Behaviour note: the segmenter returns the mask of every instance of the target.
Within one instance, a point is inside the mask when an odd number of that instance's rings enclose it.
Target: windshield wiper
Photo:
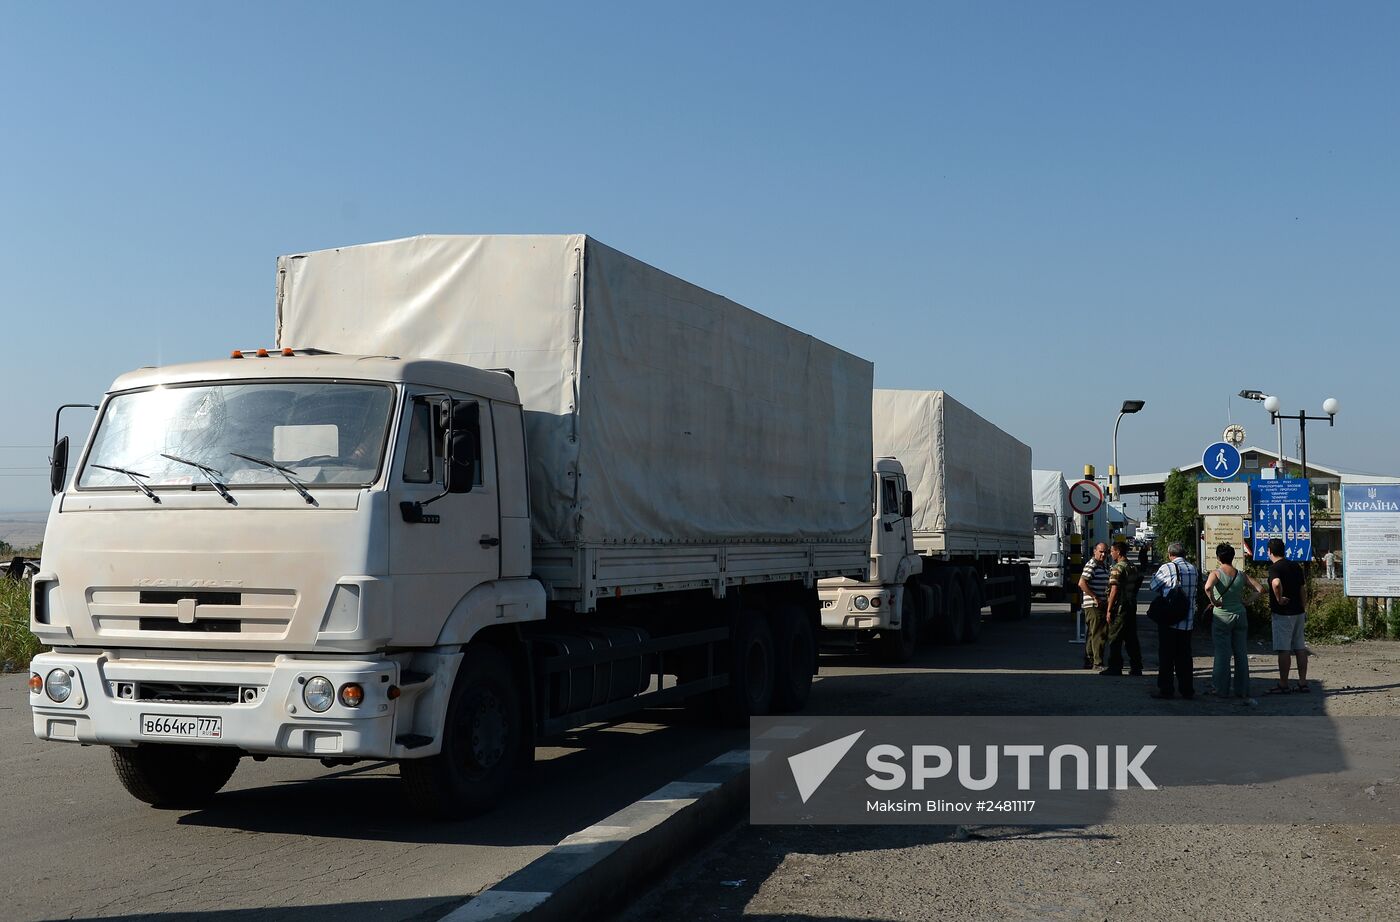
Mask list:
[[[200,471],[219,494],[223,498],[230,504],[236,505],[236,501],[224,485],[214,475],[223,476],[223,472],[201,463],[168,453],[160,453],[164,458],[193,467]]]
[[[137,487],[155,503],[160,504],[161,500],[140,478],[145,478],[149,479],[150,475],[129,470],[124,468],[93,463],[89,466],[126,475]]]
[[[234,456],[264,466],[281,474],[298,492],[308,504],[317,505],[316,501],[312,495],[297,478],[294,471],[272,461],[238,452],[229,452]]]

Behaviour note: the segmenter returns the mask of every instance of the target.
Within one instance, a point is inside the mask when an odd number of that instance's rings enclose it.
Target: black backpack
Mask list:
[[[1177,624],[1186,619],[1190,611],[1190,599],[1181,583],[1180,568],[1173,560],[1172,565],[1176,574],[1176,584],[1168,589],[1166,593],[1158,596],[1152,600],[1147,612],[1148,618],[1160,626],[1169,627]]]

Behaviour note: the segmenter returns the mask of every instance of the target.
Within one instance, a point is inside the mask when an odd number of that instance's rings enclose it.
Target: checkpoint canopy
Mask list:
[[[1285,559],[1297,561],[1311,560],[1312,554],[1311,545],[1312,533],[1309,479],[1287,479],[1254,481],[1251,485],[1253,521],[1253,553],[1256,560],[1267,561],[1267,545],[1270,539],[1278,538],[1284,541],[1286,548]]]
[[[1350,596],[1400,598],[1400,484],[1342,484],[1343,574],[1345,595]]]

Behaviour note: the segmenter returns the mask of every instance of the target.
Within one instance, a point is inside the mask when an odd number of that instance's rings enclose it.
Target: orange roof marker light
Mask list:
[[[266,348],[258,348],[256,352],[257,357],[265,358],[270,356]]]
[[[294,350],[288,347],[284,347],[281,351],[281,355],[287,357],[291,357],[295,355]]]
[[[240,359],[244,358],[243,352],[238,349],[234,349],[231,353],[230,357],[234,359]]]

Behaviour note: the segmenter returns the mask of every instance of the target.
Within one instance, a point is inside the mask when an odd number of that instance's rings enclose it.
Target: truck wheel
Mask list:
[[[964,584],[966,604],[962,643],[975,643],[979,639],[982,622],[982,605],[983,597],[978,577],[975,571],[970,571]]]
[[[746,727],[749,717],[768,713],[773,703],[775,670],[774,643],[767,619],[757,612],[745,611],[732,627],[729,662],[729,684],[720,690],[718,699],[720,716],[724,723]]]
[[[900,612],[901,626],[900,631],[886,630],[882,631],[878,652],[882,661],[895,664],[906,663],[913,659],[918,645],[918,631],[919,613],[916,595],[918,588],[911,583],[902,591]]]
[[[468,648],[460,664],[445,717],[441,751],[435,756],[400,761],[399,770],[409,801],[421,814],[438,819],[460,819],[480,813],[495,805],[507,789],[526,751],[527,721],[517,676],[507,657],[499,648],[485,644]]]
[[[236,769],[240,757],[238,751],[220,748],[151,744],[141,744],[134,747],[113,747],[111,757],[118,779],[132,796],[146,803],[163,808],[193,808],[207,803],[228,781]]]
[[[774,686],[771,709],[776,713],[788,713],[802,710],[808,700],[814,675],[817,670],[817,653],[815,632],[810,619],[800,606],[785,604],[778,608],[773,617],[774,651]]]
[[[956,575],[948,580],[944,607],[935,615],[936,637],[940,643],[957,644],[962,641],[965,619],[965,600],[963,579]]]
[[[1017,578],[1018,600],[1019,606],[1018,619],[1025,619],[1030,617],[1032,612],[1033,594],[1028,569],[1023,569],[1018,572]]]

